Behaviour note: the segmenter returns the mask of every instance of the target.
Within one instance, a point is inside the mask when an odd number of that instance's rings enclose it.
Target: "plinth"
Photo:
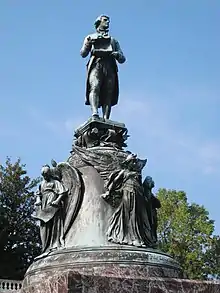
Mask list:
[[[125,174],[120,169],[131,160],[135,160],[135,170],[130,174],[139,180],[141,172],[147,161],[139,159],[123,149],[127,138],[127,130],[124,124],[115,122],[91,119],[76,130],[75,135],[76,139],[70,156],[66,163],[58,164],[60,168],[65,166],[65,172],[53,172],[60,175],[57,180],[66,185],[72,173],[75,176],[68,196],[78,199],[69,206],[76,209],[71,213],[75,217],[67,222],[71,223],[65,235],[65,248],[49,250],[37,258],[27,271],[23,284],[22,292],[42,293],[49,292],[59,293],[70,292],[95,292],[167,292],[165,291],[149,291],[156,279],[161,285],[163,280],[173,278],[182,278],[183,274],[179,265],[172,257],[154,248],[150,248],[144,241],[139,243],[140,245],[130,245],[128,241],[136,235],[152,235],[145,233],[144,229],[151,229],[146,224],[148,220],[145,216],[145,227],[143,229],[140,215],[145,213],[144,203],[150,203],[149,199],[145,199],[142,193],[142,183],[137,180],[133,187],[131,180],[128,186],[124,185],[127,177],[120,182],[122,187],[118,188],[122,194],[119,204],[115,206],[103,199],[102,195],[106,192],[107,185],[110,177],[117,178],[116,174]],[[135,234],[131,234],[130,238],[125,236],[123,243],[112,241],[106,236],[110,220],[127,198],[131,205],[124,205],[124,209],[128,206],[131,210],[125,217],[122,215],[119,219],[122,224],[117,224],[116,229],[121,225],[123,231],[129,230],[128,224],[126,217],[130,217],[129,223],[134,223],[140,231]],[[137,197],[141,197],[143,206],[139,207]],[[77,188],[73,186],[78,177]],[[70,169],[77,172],[68,173]],[[149,239],[149,244],[154,240]],[[135,209],[133,204],[138,205]]]
[[[28,270],[23,284],[22,293],[108,293],[178,293],[194,293],[198,292],[205,293],[216,293],[220,292],[220,284],[217,282],[205,282],[182,279],[182,274],[178,264],[169,256],[158,251],[146,249],[136,249],[132,247],[105,246],[101,247],[85,247],[62,250],[52,253],[45,258],[37,260]]]

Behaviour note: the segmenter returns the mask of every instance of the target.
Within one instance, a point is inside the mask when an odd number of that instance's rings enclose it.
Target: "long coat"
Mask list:
[[[90,86],[89,80],[89,76],[94,64],[97,60],[97,56],[92,55],[91,49],[92,51],[92,46],[88,43],[88,38],[95,39],[99,34],[100,33],[95,33],[87,36],[84,41],[83,45],[80,51],[80,53],[83,58],[87,56],[88,56],[89,52],[91,52],[91,55],[88,63],[87,64],[87,70],[86,91],[86,97],[85,104],[88,105],[90,104],[89,100]],[[115,106],[118,102],[119,90],[118,73],[118,69],[117,64],[115,58],[112,58],[113,70],[115,78],[115,85],[113,93],[111,100],[111,106]],[[121,49],[118,41],[112,37],[111,38],[111,44],[113,52],[117,52],[118,56],[117,61],[120,63],[124,63],[126,59]],[[101,101],[103,99],[100,99],[100,103]],[[99,106],[100,108],[101,104],[101,102]],[[102,97],[102,92],[101,95]]]

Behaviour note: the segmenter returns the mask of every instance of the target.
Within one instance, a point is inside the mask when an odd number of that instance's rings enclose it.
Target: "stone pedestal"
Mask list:
[[[112,245],[113,246],[87,247],[81,247],[70,249],[66,249],[52,252],[46,257],[39,259],[32,264],[28,270],[23,285],[23,292],[74,292],[132,292],[129,283],[139,288],[138,281],[145,280],[157,277],[158,278],[181,278],[182,274],[181,270],[177,262],[168,255],[152,249],[144,249],[126,246]],[[120,283],[126,283],[125,288],[121,287],[124,291],[117,291],[116,284],[118,286],[123,285]]]
[[[82,266],[80,270],[70,266],[62,266],[62,264],[58,264],[54,267],[48,263],[47,269],[37,268],[30,269],[23,283],[23,287],[20,293],[220,293],[220,283],[216,282],[207,282],[197,281],[175,278],[164,278],[156,276],[151,276],[151,272],[154,271],[154,267],[147,266],[144,268],[137,264],[136,268],[127,266],[121,263],[113,266],[107,263],[102,265],[99,270],[94,270],[93,265],[90,268]],[[145,274],[148,269],[149,275]]]
[[[76,128],[74,136],[76,140],[75,140],[74,144],[80,147],[84,147],[88,148],[96,146],[114,146],[120,149],[127,146],[125,142],[128,137],[127,130],[124,124],[115,121],[109,120],[105,120],[102,118],[98,118],[92,117],[86,122],[77,129]]]
[[[62,249],[53,250],[49,247],[43,255],[39,256],[29,268],[25,276],[22,289],[22,293],[86,293],[135,292],[139,293],[152,292],[186,292],[217,292],[218,284],[211,283],[193,282],[182,280],[183,276],[180,266],[172,257],[155,249],[150,248],[145,242],[135,246],[133,242],[117,242],[107,238],[107,232],[110,220],[118,207],[110,203],[102,197],[106,190],[106,184],[114,171],[121,170],[125,161],[131,153],[123,150],[127,136],[127,130],[124,124],[100,119],[91,119],[76,130],[75,135],[76,140],[69,158],[66,163],[59,163],[50,174],[55,174],[62,184],[69,189],[68,198],[71,203],[70,207],[74,210],[73,219],[63,241],[65,245]],[[133,207],[139,197],[144,198],[144,192],[141,179],[141,171],[147,162],[135,157],[135,169],[133,173],[138,174],[138,187],[133,187],[129,184],[129,188],[128,198],[133,196]],[[141,210],[140,206],[133,210],[133,218],[138,219]],[[122,216],[120,221],[128,228],[127,223]],[[132,203],[126,210],[131,214]],[[151,230],[150,225],[139,228]],[[143,207],[150,201],[142,201]],[[125,185],[120,189],[124,192]],[[77,205],[73,199],[76,198]]]

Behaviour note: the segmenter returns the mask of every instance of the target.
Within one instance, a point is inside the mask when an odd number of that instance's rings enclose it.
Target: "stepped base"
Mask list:
[[[85,278],[89,279],[98,278],[104,278],[109,280],[109,278],[117,278],[134,280],[145,279],[145,280],[150,277],[162,277],[166,278],[175,277],[182,277],[182,272],[177,262],[168,255],[152,249],[142,249],[126,246],[104,246],[102,247],[88,247],[73,249],[65,249],[52,252],[46,257],[37,260],[31,265],[26,274],[23,284],[23,292],[68,292],[61,288],[59,288],[64,286],[69,288],[69,292],[85,292],[83,291],[71,291],[69,286],[77,280],[81,282]],[[56,287],[58,291],[53,291],[52,288]]]
[[[26,274],[21,292],[26,293],[110,293],[148,293],[179,292],[190,293],[197,292],[210,293],[219,292],[220,288],[220,284],[212,282],[203,282],[180,279],[182,277],[182,273],[177,262],[167,255],[156,250],[144,249],[140,249],[129,247],[112,247],[87,247],[75,249],[67,249],[53,252],[48,256],[38,260],[31,265]]]
[[[38,283],[27,287],[25,283],[21,292],[18,293],[198,293],[216,293],[220,292],[220,283],[216,282],[211,282],[188,280],[152,277],[148,278],[141,278],[137,279],[124,277],[110,276],[97,276],[81,274],[77,272],[71,271],[58,276],[56,276],[49,278],[42,283]]]

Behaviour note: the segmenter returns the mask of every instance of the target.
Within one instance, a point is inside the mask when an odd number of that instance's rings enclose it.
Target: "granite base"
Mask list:
[[[51,252],[47,255],[40,256],[29,268],[24,279],[22,292],[30,292],[34,293],[45,292],[102,292],[107,292],[111,286],[116,286],[116,282],[122,283],[126,282],[131,283],[138,284],[139,280],[145,280],[152,277],[165,278],[182,278],[182,272],[178,263],[170,256],[154,249],[146,249],[129,246],[109,245],[111,246],[93,247],[82,247],[60,250]],[[101,288],[106,284],[107,291],[100,291],[96,287],[101,284]],[[99,280],[100,277],[100,281],[96,284],[95,280]],[[81,288],[80,291],[76,291],[76,288]],[[87,287],[91,291],[85,291]]]
[[[69,249],[65,249],[52,252],[47,256],[39,257],[29,268],[23,282],[21,293],[120,293],[216,293],[220,293],[220,283],[195,281],[183,279],[182,272],[178,264],[173,258],[166,254],[153,249],[147,249],[125,246],[114,246],[92,247],[81,247]]]
[[[124,276],[112,274],[110,272],[108,276],[99,276],[89,275],[72,271],[70,271],[51,276],[48,276],[43,280],[28,285],[28,278],[25,279],[21,293],[220,293],[220,283],[216,282],[206,282],[189,280],[168,278],[150,277],[139,276],[139,278],[133,278],[125,273]]]

